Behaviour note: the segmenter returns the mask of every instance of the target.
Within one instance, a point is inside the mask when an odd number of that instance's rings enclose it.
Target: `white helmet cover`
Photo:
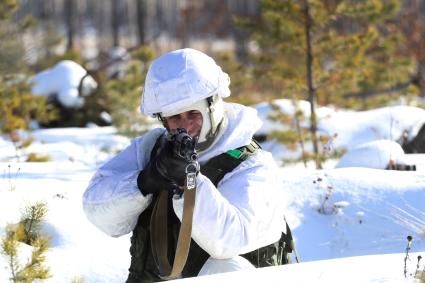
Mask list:
[[[230,94],[230,78],[215,62],[212,58],[201,52],[193,49],[186,48],[170,52],[161,56],[152,62],[147,74],[143,91],[140,111],[146,115],[153,115],[160,113],[175,112],[176,109],[181,109],[186,108],[198,101],[212,96],[216,94],[221,97],[228,97]]]
[[[162,117],[166,117],[192,110],[196,110],[200,111],[203,117],[203,123],[197,146],[198,151],[202,151],[214,144],[222,133],[227,125],[227,120],[225,116],[223,102],[221,97],[228,97],[230,94],[229,86],[230,82],[229,76],[218,66],[212,58],[201,52],[193,49],[181,49],[166,54],[156,59],[151,65],[148,71],[142,96],[141,108],[141,112],[146,115],[159,115]]]

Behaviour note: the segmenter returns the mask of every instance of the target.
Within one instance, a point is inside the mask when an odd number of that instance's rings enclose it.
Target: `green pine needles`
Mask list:
[[[149,120],[140,114],[138,108],[138,103],[134,103],[140,100],[141,90],[140,86],[144,84],[144,79],[148,69],[148,65],[154,57],[154,50],[143,46],[132,52],[133,59],[127,63],[124,75],[122,78],[109,80],[106,84],[104,88],[107,101],[110,106],[109,112],[110,112],[115,125],[121,134],[122,134],[132,137],[139,135],[148,128],[143,127],[149,124]]]
[[[56,112],[47,107],[47,102],[45,97],[36,97],[31,94],[30,89],[30,71],[25,60],[25,49],[21,36],[18,36],[33,25],[32,20],[28,18],[17,23],[13,20],[20,1],[12,0],[5,0],[0,2],[0,36],[1,40],[0,47],[0,133],[10,134],[19,129],[29,129],[31,120],[35,120],[42,123],[47,122],[56,117]]]
[[[26,206],[23,212],[21,221],[17,224],[9,224],[6,228],[6,234],[1,243],[1,253],[7,258],[8,266],[11,276],[9,281],[16,283],[20,282],[27,283],[33,282],[36,280],[43,280],[51,277],[49,268],[45,266],[46,255],[45,254],[49,248],[49,242],[47,237],[40,232],[40,225],[44,219],[47,212],[47,205],[38,201],[36,204]],[[25,244],[31,246],[31,255],[25,264],[22,265],[23,257],[20,253],[25,246]]]
[[[387,104],[392,96],[369,97],[371,92],[384,89],[393,90],[394,86],[409,80],[414,63],[411,58],[399,55],[403,34],[398,28],[396,21],[400,8],[400,1],[394,0],[361,1],[339,0],[332,1],[320,0],[260,0],[261,14],[255,18],[237,18],[236,23],[250,32],[252,42],[255,46],[255,52],[251,53],[252,68],[248,69],[253,77],[264,98],[272,98],[289,97],[295,100],[300,99],[308,100],[311,106],[310,125],[310,136],[313,147],[313,158],[318,169],[322,167],[322,157],[319,151],[319,143],[317,133],[316,103],[323,105],[333,104],[345,107],[361,108],[365,109]],[[288,132],[283,134],[292,139],[284,143],[294,146],[296,134]],[[303,154],[304,163],[310,155]]]
[[[24,227],[25,237],[24,242],[29,245],[30,245],[40,237],[40,226],[45,217],[47,213],[47,204],[43,202],[38,202],[33,205],[29,205],[25,207],[22,213],[21,223]]]
[[[18,129],[28,129],[32,118],[40,122],[45,122],[49,121],[55,117],[56,113],[48,109],[47,106],[45,97],[36,97],[31,95],[27,81],[26,83],[27,77],[15,75],[2,76],[0,73],[0,115],[3,119],[0,123],[0,132],[9,134]]]
[[[305,64],[311,64],[309,69],[312,73],[313,87],[319,104],[335,104],[347,107],[373,107],[373,105],[364,105],[365,101],[371,103],[373,99],[361,100],[359,96],[347,99],[347,95],[355,93],[364,94],[372,90],[388,88],[409,79],[414,62],[407,57],[400,56],[399,51],[403,35],[397,27],[396,19],[400,9],[400,1],[393,0],[360,1],[338,0],[334,1],[316,0],[261,0],[261,15],[255,19],[237,19],[238,24],[251,32],[251,38],[258,49],[252,57],[255,68],[253,77],[263,90],[273,93],[277,97],[293,97],[307,99],[307,84],[308,72]],[[310,34],[311,53],[307,52],[306,32]],[[304,13],[307,7],[309,12],[309,17]],[[307,30],[306,21],[310,24]]]

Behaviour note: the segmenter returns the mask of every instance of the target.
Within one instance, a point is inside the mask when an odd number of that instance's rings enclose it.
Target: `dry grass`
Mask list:
[[[45,155],[34,153],[29,153],[27,157],[26,162],[47,162],[51,160],[51,157],[49,155]]]

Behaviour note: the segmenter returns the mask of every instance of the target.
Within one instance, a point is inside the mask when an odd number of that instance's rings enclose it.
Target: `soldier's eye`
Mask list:
[[[194,110],[189,112],[189,116],[192,118],[197,118],[202,114],[198,111]]]

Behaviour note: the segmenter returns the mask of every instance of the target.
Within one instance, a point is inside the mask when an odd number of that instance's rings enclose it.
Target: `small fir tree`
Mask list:
[[[304,114],[300,108],[295,100],[292,100],[294,108],[294,113],[292,116],[285,113],[281,112],[279,107],[271,102],[272,111],[267,118],[273,121],[279,122],[283,125],[287,125],[287,128],[284,130],[276,130],[271,132],[270,137],[285,145],[289,149],[295,151],[300,147],[301,151],[301,156],[300,158],[303,162],[305,167],[307,166],[307,162],[309,158],[310,154],[306,151],[305,146],[306,139],[307,135],[307,130],[301,127],[302,120],[305,119]],[[298,159],[293,161],[299,161]]]
[[[29,78],[24,48],[22,41],[21,35],[27,30],[35,24],[33,18],[27,18],[17,23],[11,20],[15,13],[18,5],[16,0],[1,1],[0,8],[0,38],[2,38],[0,44],[0,132],[10,134],[19,129],[29,129],[31,120],[33,119],[42,122],[50,120],[54,117],[54,113],[47,108],[45,98],[32,96],[29,89]]]
[[[30,92],[26,77],[12,76],[0,77],[0,115],[2,119],[0,123],[0,131],[4,133],[9,134],[19,129],[23,129],[25,130],[30,129],[30,123],[32,119],[42,122],[47,122],[55,117],[56,113],[47,107],[47,106],[45,97],[34,97]]]
[[[108,103],[110,107],[111,114],[114,124],[118,129],[120,133],[131,136],[139,135],[144,130],[140,127],[147,124],[146,118],[141,116],[138,109],[143,85],[150,61],[154,58],[154,51],[146,47],[142,47],[133,52],[133,58],[127,65],[124,77],[119,79],[113,79],[107,82],[104,92],[107,97]]]
[[[31,245],[33,241],[39,238],[40,225],[44,220],[46,216],[47,212],[47,204],[43,202],[38,202],[32,205],[27,205],[24,209],[22,213],[21,222],[25,228],[25,238],[24,243]]]
[[[232,52],[219,52],[213,57],[217,59],[218,65],[227,73],[228,73],[231,79],[231,83],[230,87],[233,94],[225,100],[232,102],[240,103],[246,105],[250,105],[261,102],[265,100],[264,94],[257,95],[263,91],[257,86],[256,80],[253,76],[252,71],[252,66],[247,65],[240,62]]]
[[[22,220],[17,224],[13,225],[9,224],[6,228],[6,234],[1,243],[1,252],[7,259],[9,269],[11,274],[10,281],[16,283],[20,282],[27,283],[50,278],[51,277],[49,268],[44,265],[46,259],[45,255],[49,247],[49,242],[46,236],[42,235],[39,230],[40,226],[40,222],[44,219],[47,209],[45,203],[37,203],[34,205],[30,205],[25,208],[23,213]],[[25,265],[21,265],[19,257],[19,251],[20,245],[29,244],[32,248],[31,256]]]

